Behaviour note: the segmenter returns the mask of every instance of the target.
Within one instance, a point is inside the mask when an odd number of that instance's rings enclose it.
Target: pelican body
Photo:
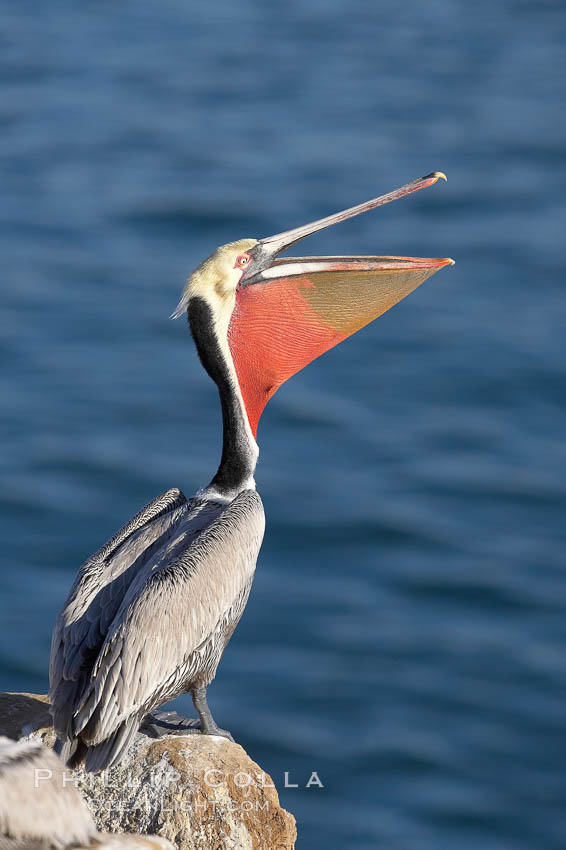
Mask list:
[[[256,441],[258,422],[268,400],[282,383],[317,357],[376,318],[453,260],[403,257],[280,257],[280,253],[314,232],[434,184],[442,174],[436,171],[395,191],[326,218],[262,240],[243,239],[221,247],[189,276],[174,318],[186,313],[202,365],[218,387],[223,419],[223,445],[220,466],[209,484],[188,500],[178,488],[167,491],[152,501],[81,567],[54,628],[50,670],[50,698],[54,724],[67,765],[85,764],[86,771],[99,771],[120,762],[145,715],[172,698],[190,691],[201,722],[198,732],[232,737],[215,724],[205,694],[247,601],[264,532],[264,510],[253,479],[259,450]]]

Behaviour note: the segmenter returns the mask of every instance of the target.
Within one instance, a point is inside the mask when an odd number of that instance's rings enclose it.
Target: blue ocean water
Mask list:
[[[6,0],[0,33],[1,297],[1,451],[0,689],[46,692],[50,629],[79,564],[147,501],[171,485],[191,494],[210,479],[219,458],[220,422],[216,391],[198,363],[184,323],[168,321],[187,273],[219,244],[244,236],[265,236],[367,199],[432,170],[445,170],[450,182],[316,236],[300,248],[307,253],[376,253],[455,257],[456,262],[375,323],[313,364],[279,391],[261,420],[258,481],[269,523],[250,602],[209,692],[213,711],[277,783],[283,804],[298,817],[299,847],[406,850],[563,850],[566,839],[566,563],[566,435],[565,144],[566,8],[557,0],[385,2],[362,0],[289,0],[284,5],[256,0],[187,4],[179,0],[41,4]],[[314,770],[325,787],[304,787]]]

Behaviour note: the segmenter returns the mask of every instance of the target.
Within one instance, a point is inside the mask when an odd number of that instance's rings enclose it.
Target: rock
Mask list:
[[[297,836],[294,817],[280,807],[277,792],[271,780],[240,746],[224,738],[198,735],[172,735],[155,740],[139,732],[125,762],[97,775],[87,774],[81,769],[67,772],[84,796],[99,830],[112,833],[141,832],[168,839],[181,850],[292,850]],[[54,735],[45,697],[26,694],[0,694],[0,734],[40,741],[53,747]]]
[[[17,740],[39,729],[46,729],[52,726],[48,697],[44,695],[38,695],[23,693],[0,693],[0,734],[12,739]]]
[[[174,850],[174,846],[168,840],[158,836],[154,836],[131,834],[121,834],[99,833],[95,842],[89,845],[89,850]]]

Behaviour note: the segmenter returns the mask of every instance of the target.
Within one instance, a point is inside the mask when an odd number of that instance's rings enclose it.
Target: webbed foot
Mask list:
[[[201,733],[200,721],[193,718],[188,718],[174,711],[165,711],[158,710],[146,715],[140,727],[140,731],[152,738],[160,738],[172,734],[184,735],[194,733]]]
[[[204,729],[201,720],[186,717],[174,711],[156,710],[146,715],[140,727],[140,731],[152,738],[160,738],[171,735],[203,734],[220,736],[234,742],[234,738],[229,731],[218,727],[214,721],[206,723]]]

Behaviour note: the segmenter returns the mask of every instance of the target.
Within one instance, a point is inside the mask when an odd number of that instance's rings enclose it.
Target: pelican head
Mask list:
[[[386,194],[314,222],[262,239],[242,239],[220,247],[193,272],[188,279],[173,318],[188,312],[191,329],[204,366],[218,384],[220,373],[236,388],[246,414],[250,430],[255,439],[259,419],[267,402],[282,383],[314,359],[385,312],[442,267],[453,264],[450,258],[437,259],[389,256],[325,257],[279,257],[281,253],[313,233],[430,186],[446,176],[441,172],[435,172]],[[211,347],[218,350],[211,357]]]
[[[258,244],[258,240],[249,238],[235,241],[219,247],[195,269],[188,279],[177,307],[171,318],[178,318],[186,311],[192,297],[201,297],[220,308],[224,305],[233,306],[236,290],[246,269],[247,265],[251,262],[251,252]]]

